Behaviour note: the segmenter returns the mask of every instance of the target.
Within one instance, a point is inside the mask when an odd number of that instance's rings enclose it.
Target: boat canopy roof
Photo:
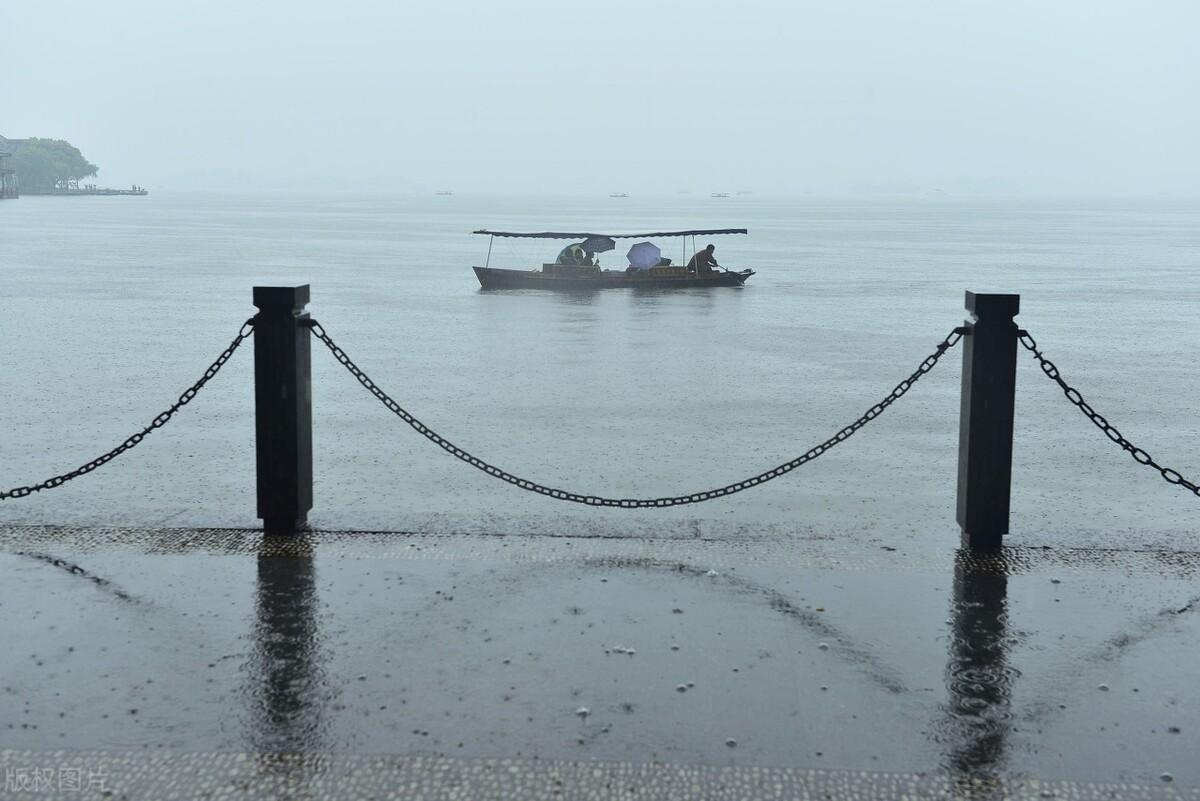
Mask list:
[[[566,239],[585,239],[593,237],[607,237],[612,239],[629,238],[645,239],[650,238],[707,235],[740,234],[748,234],[748,229],[742,228],[729,228],[727,229],[703,229],[679,231],[618,234],[601,234],[590,232],[506,232],[487,230],[477,230],[472,233],[500,237],[527,238]]]

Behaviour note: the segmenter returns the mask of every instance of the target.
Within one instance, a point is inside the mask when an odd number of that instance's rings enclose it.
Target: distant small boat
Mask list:
[[[629,194],[622,192],[618,192],[616,193],[610,193],[608,197],[615,198],[627,198]]]
[[[729,193],[725,192],[715,192],[711,194],[711,197],[716,198],[725,198],[729,197]]]

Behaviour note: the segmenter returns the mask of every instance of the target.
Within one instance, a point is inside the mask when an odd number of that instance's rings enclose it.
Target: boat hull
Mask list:
[[[534,270],[517,270],[474,266],[473,269],[483,289],[535,289],[565,291],[578,291],[611,288],[667,289],[736,286],[741,286],[755,272],[751,269],[738,272],[725,271],[708,274],[656,275],[642,273],[606,272],[595,275],[556,275]]]

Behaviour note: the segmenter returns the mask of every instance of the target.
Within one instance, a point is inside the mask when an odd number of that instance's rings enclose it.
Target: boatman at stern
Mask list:
[[[686,268],[690,272],[704,273],[713,272],[713,268],[719,267],[714,255],[715,249],[715,244],[708,244],[704,250],[697,251],[689,261]]]

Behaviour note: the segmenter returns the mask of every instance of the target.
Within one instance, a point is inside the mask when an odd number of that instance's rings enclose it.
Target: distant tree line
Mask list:
[[[71,179],[79,180],[96,175],[99,168],[86,160],[78,149],[65,140],[41,138],[30,138],[23,141],[10,158],[9,165],[17,175],[21,191],[46,192],[65,187]]]

